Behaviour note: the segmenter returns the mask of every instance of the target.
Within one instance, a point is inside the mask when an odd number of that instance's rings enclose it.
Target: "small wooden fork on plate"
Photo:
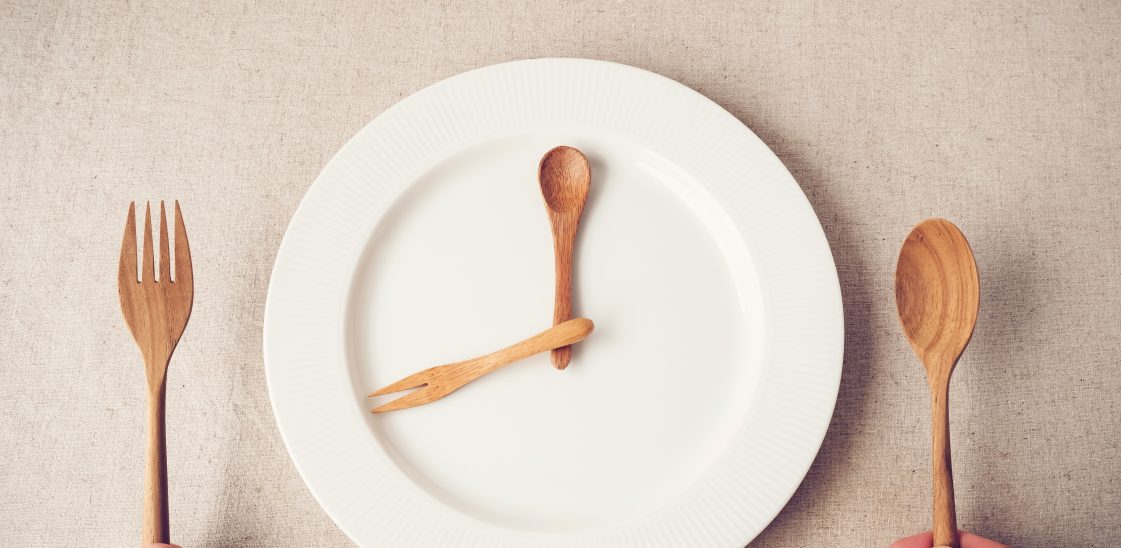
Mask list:
[[[375,408],[374,414],[409,408],[433,402],[444,397],[476,379],[508,364],[538,353],[574,344],[588,336],[594,328],[594,323],[586,318],[576,318],[558,324],[549,329],[513,345],[492,353],[468,360],[430,368],[408,376],[370,394],[369,398],[416,388],[414,392]]]
[[[175,274],[171,276],[171,269],[167,218],[162,200],[160,206],[160,254],[159,279],[156,278],[150,205],[146,206],[143,255],[140,279],[137,279],[137,247],[134,203],[130,203],[120,255],[118,286],[123,316],[143,356],[147,378],[148,392],[147,457],[145,480],[142,544],[170,542],[167,488],[167,476],[164,420],[167,366],[189,318],[193,300],[193,277],[190,251],[179,204],[175,201]]]

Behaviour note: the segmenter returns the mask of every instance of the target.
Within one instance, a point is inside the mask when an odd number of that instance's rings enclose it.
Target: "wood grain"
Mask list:
[[[412,393],[374,409],[374,414],[413,407],[435,401],[444,397],[470,382],[501,367],[534,354],[572,344],[586,338],[594,328],[593,322],[585,318],[578,318],[564,322],[515,344],[492,353],[465,361],[430,368],[404,378],[372,393],[369,398],[413,388],[424,387]]]
[[[933,506],[933,533],[935,545],[958,546],[950,441],[948,396],[950,379],[958,360],[971,339],[979,308],[979,279],[972,250],[961,231],[950,222],[942,219],[929,219],[917,225],[907,237],[900,252],[895,279],[895,294],[900,323],[912,347],[925,366],[931,395],[932,430]]]
[[[167,485],[167,467],[165,437],[166,372],[171,357],[189,319],[193,300],[193,273],[188,241],[179,205],[175,202],[175,276],[171,275],[171,259],[166,212],[162,201],[160,207],[160,265],[157,280],[155,267],[150,206],[146,206],[143,255],[140,280],[137,281],[135,204],[130,204],[121,249],[118,276],[118,287],[122,313],[144,359],[147,382],[147,454],[145,476],[142,544],[170,542]]]
[[[580,220],[589,190],[591,175],[588,159],[577,149],[566,146],[558,146],[544,154],[539,166],[539,181],[549,218],[553,236],[555,265],[554,325],[572,319],[572,284],[574,247]],[[567,368],[571,358],[571,347],[564,346],[551,352],[551,359],[554,367],[560,370]]]

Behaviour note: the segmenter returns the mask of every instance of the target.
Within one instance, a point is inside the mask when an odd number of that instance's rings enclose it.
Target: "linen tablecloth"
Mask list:
[[[1109,546],[1121,537],[1121,373],[1118,369],[1121,302],[1121,2],[651,2],[647,1],[525,2],[447,0],[436,2],[121,2],[8,0],[0,9],[0,546],[132,546],[138,539],[143,446],[144,382],[139,356],[119,314],[114,273],[128,200],[181,199],[195,254],[196,297],[192,319],[170,368],[167,409],[172,536],[186,546],[340,546],[349,544],[306,490],[284,449],[268,402],[261,351],[262,313],[271,266],[286,224],[312,180],[332,154],[369,120],[405,96],[444,77],[500,61],[547,56],[589,57],[630,64],[674,78],[715,100],[755,131],[788,166],[821,218],[840,273],[846,318],[845,364],[837,409],[823,447],[800,490],[753,547],[882,546],[929,525],[929,406],[923,372],[897,327],[891,284],[896,253],[911,224],[929,216],[946,216],[959,224],[973,244],[981,274],[983,300],[976,334],[954,377],[951,404],[959,524],[1017,546]]]

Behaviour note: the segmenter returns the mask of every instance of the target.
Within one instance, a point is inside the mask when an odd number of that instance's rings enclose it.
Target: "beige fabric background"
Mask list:
[[[1118,368],[1121,258],[1121,4],[1111,1],[951,3],[886,2],[666,3],[635,0],[572,3],[445,0],[438,2],[3,2],[0,10],[0,545],[132,546],[138,537],[144,379],[138,355],[119,315],[113,272],[128,200],[182,199],[198,267],[195,312],[170,371],[168,410],[173,538],[187,546],[342,546],[348,542],[314,502],[287,457],[271,414],[260,353],[262,312],[270,268],[289,217],[325,161],[355,132],[384,109],[423,86],[471,68],[513,59],[552,55],[599,58],[635,65],[681,81],[723,105],[761,136],[794,173],[822,220],[840,272],[847,322],[845,366],[837,411],[820,455],[798,493],[753,547],[878,546],[928,526],[928,406],[922,371],[897,329],[891,287],[895,254],[910,225],[930,215],[958,221],[974,245],[982,276],[983,305],[976,335],[955,377],[951,399],[960,524],[1017,546],[1112,546],[1121,538],[1121,378]]]

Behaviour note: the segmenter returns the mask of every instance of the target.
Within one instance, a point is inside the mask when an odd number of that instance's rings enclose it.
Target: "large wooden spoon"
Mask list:
[[[558,146],[547,152],[539,164],[539,182],[550,220],[554,243],[555,267],[555,282],[554,325],[573,319],[571,302],[573,253],[578,226],[590,187],[591,173],[587,158],[577,149],[566,146]],[[551,351],[551,362],[556,369],[562,370],[567,367],[571,358],[571,346],[565,346]]]
[[[943,219],[929,219],[916,226],[904,241],[898,260],[895,279],[895,295],[901,325],[912,347],[924,364],[932,397],[933,479],[933,534],[935,546],[958,547],[949,433],[948,396],[949,382],[956,363],[971,339],[979,308],[979,278],[973,254],[965,237],[955,225]]]

